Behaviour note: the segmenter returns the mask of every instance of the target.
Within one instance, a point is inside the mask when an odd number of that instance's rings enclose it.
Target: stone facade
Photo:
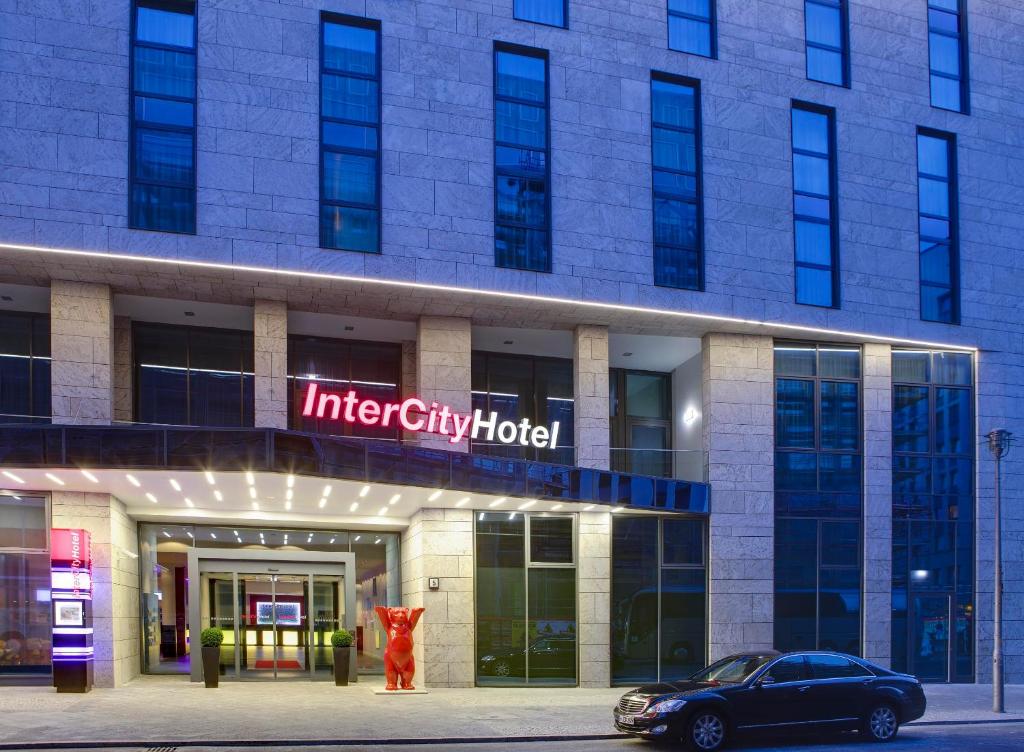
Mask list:
[[[710,333],[703,338],[703,413],[704,443],[707,454],[707,477],[712,487],[709,543],[708,638],[710,662],[742,650],[772,649],[773,645],[774,565],[774,442],[773,342],[772,337]]]
[[[584,512],[579,514],[577,567],[579,588],[577,621],[578,627],[579,683],[581,687],[607,687],[610,683],[610,622],[611,606],[610,591],[611,569],[611,512]]]
[[[417,347],[415,356],[418,396],[429,408],[432,402],[448,406],[452,411],[464,414],[471,413],[471,328],[469,319],[440,317],[421,317],[419,321]],[[419,433],[418,440],[421,445],[456,451],[468,451],[468,441],[453,444],[446,438],[431,434]]]
[[[114,315],[113,342],[113,421],[121,423],[131,423],[134,417],[133,388],[134,379],[132,355],[132,329],[131,322],[128,317]]]
[[[51,284],[50,312],[51,332],[51,384],[52,418],[54,423],[89,424],[109,424],[113,416],[112,366],[113,358],[113,321],[111,291],[107,285],[55,280]]]
[[[256,427],[279,428],[288,428],[288,383],[287,379],[288,357],[287,349],[288,335],[287,306],[282,301],[256,300],[254,304],[254,389],[255,399],[254,422]]]
[[[574,334],[574,408],[576,464],[581,467],[605,469],[610,468],[609,397],[609,371],[608,328],[600,326],[581,325],[576,327]]]

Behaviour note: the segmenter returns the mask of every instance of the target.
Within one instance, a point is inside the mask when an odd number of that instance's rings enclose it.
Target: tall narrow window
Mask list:
[[[698,290],[703,288],[703,254],[700,153],[700,102],[699,81],[654,75],[651,82],[654,251],[655,283],[659,285]]]
[[[547,272],[551,269],[549,129],[548,112],[547,53],[541,50],[495,46],[495,246],[496,266]]]
[[[380,27],[378,22],[359,18],[324,15],[322,26],[321,77],[321,172],[320,242],[322,247],[361,252],[380,253]]]
[[[717,51],[715,25],[715,0],[668,0],[668,14],[669,48],[675,50],[708,57],[717,57]]]
[[[567,16],[567,0],[514,0],[513,14],[515,19],[565,28]]]
[[[928,8],[930,82],[931,104],[936,107],[961,112],[968,112],[968,73],[966,49],[966,15],[963,11],[962,0],[929,0]]]
[[[133,17],[131,78],[132,87],[130,154],[130,224],[133,228],[194,234],[196,223],[196,181],[195,158],[196,113],[196,24],[194,3],[174,0],[136,0]]]
[[[848,57],[848,0],[805,0],[806,74],[809,79],[841,86],[849,86]]]
[[[949,323],[959,323],[958,240],[956,210],[956,144],[954,135],[920,129],[917,138],[919,198],[920,290],[920,311],[922,320]]]
[[[838,307],[838,250],[835,149],[834,110],[803,103],[794,103],[792,111],[792,128],[796,302],[803,304],[830,307]]]
[[[0,423],[49,422],[51,413],[50,319],[47,315],[0,311]]]

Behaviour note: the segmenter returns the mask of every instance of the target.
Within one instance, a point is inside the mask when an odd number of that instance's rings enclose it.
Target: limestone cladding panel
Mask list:
[[[254,421],[256,427],[287,429],[288,425],[287,345],[288,341],[287,305],[281,301],[255,300],[254,305],[254,390],[255,400]]]
[[[124,503],[109,494],[57,491],[51,494],[52,526],[56,528],[80,528],[90,532],[93,560],[93,616],[95,659],[94,666],[94,682],[97,687],[113,687],[122,685],[140,674],[139,634],[139,590],[138,549],[135,523],[126,515]]]
[[[611,514],[607,512],[584,512],[579,515],[578,539],[579,551],[577,559],[578,597],[578,615],[579,683],[581,687],[610,687],[610,599],[611,557]]]
[[[418,396],[417,367],[417,340],[406,340],[401,343],[401,373],[400,396],[403,400],[412,397]],[[415,433],[403,430],[403,441],[414,441],[416,437]]]
[[[773,340],[769,337],[715,333],[704,336],[702,346],[704,441],[707,452],[707,475],[711,488],[709,579],[709,658],[713,661],[740,650],[771,649],[773,644],[773,574],[774,550],[773,464]]]
[[[448,406],[453,411],[463,414],[471,413],[471,328],[469,319],[449,317],[420,317],[418,324],[418,335],[415,361],[418,396],[429,408],[432,402]],[[468,451],[468,441],[452,444],[446,438],[421,432],[417,436],[421,445],[455,451]]]
[[[581,467],[608,469],[610,465],[609,432],[609,373],[608,328],[603,326],[581,325],[574,330],[574,411],[576,455],[576,464]]]
[[[863,656],[887,668],[891,662],[891,627],[892,529],[892,443],[891,438],[892,406],[891,347],[887,345],[866,344],[863,349],[864,455],[863,536]]]
[[[434,687],[472,687],[475,679],[474,663],[473,542],[473,511],[458,509],[423,509],[416,513],[402,536],[402,605],[426,608],[416,640],[417,673],[422,684]],[[432,577],[439,578],[439,590],[430,590],[427,580]]]
[[[51,284],[51,398],[53,422],[76,424],[109,424],[113,415],[112,361],[113,324],[111,292],[108,285],[60,280],[53,280]]]
[[[125,423],[132,422],[134,414],[133,403],[133,374],[131,320],[125,316],[114,316],[113,343],[113,421]]]

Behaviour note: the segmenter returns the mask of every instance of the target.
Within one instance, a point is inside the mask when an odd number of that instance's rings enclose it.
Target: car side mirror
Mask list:
[[[758,687],[769,686],[776,682],[775,678],[769,674],[766,674],[758,679],[757,684]]]

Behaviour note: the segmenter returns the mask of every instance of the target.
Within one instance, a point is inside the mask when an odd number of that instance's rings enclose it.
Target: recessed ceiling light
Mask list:
[[[249,494],[252,499],[256,499],[257,495],[257,494],[256,490],[254,486],[250,486],[249,489]]]
[[[61,486],[65,486],[65,482],[58,477],[52,473],[47,472],[45,475],[50,481],[55,483]]]
[[[283,539],[284,544],[287,544],[288,542],[288,534],[284,534]]]
[[[215,480],[214,475],[209,471],[205,471],[205,477],[207,481],[210,485],[215,485]]]
[[[239,536],[239,534],[237,530],[232,530],[233,534],[237,537]]]
[[[147,492],[145,495],[150,501],[154,503],[158,503],[158,500],[156,496],[150,492]]]
[[[513,511],[509,513],[508,518],[509,520],[513,520],[516,516],[517,513]]]
[[[186,531],[186,535],[191,539],[194,539],[194,536],[192,532],[190,531]]]
[[[400,494],[394,494],[389,501],[390,506],[395,504],[400,500],[401,496]]]
[[[489,504],[490,507],[493,508],[498,506],[502,504],[507,500],[506,497],[500,497]]]
[[[290,500],[293,498],[294,490],[290,488],[286,490],[286,497],[284,497],[288,500]]]
[[[478,521],[484,521],[485,519],[485,512],[480,512],[478,516]]]
[[[210,537],[215,540],[217,539],[217,537],[215,533],[211,531],[210,533]]]
[[[140,487],[141,485],[137,478],[131,474],[126,474],[126,478],[132,485],[136,487]]]
[[[350,512],[355,512],[358,508],[359,505],[358,502],[353,502],[350,506]]]
[[[1,472],[6,477],[17,483],[24,484],[25,482],[23,479],[7,470]]]
[[[592,504],[590,504],[584,507],[583,507],[582,511],[591,511],[596,506]]]
[[[166,531],[162,531],[162,533],[165,537],[170,538],[171,538],[171,534]]]
[[[386,507],[382,507],[378,514],[380,515],[378,516],[384,516],[388,513],[388,508]]]
[[[360,540],[361,536],[362,535],[356,535],[354,539],[354,542],[358,542]]]
[[[611,511],[612,513],[616,513],[622,511],[623,507],[615,506],[617,507],[613,507]]]
[[[457,507],[461,507],[465,505],[470,501],[470,497],[464,497],[457,502],[456,502],[455,506]]]
[[[381,542],[381,538],[377,538],[375,541],[375,544],[380,544]]]
[[[255,481],[254,474],[250,471],[245,471],[245,477],[247,482],[250,486],[254,485]]]
[[[171,478],[169,481],[170,484],[174,490],[180,492],[182,488],[176,479]]]
[[[259,509],[259,505],[258,502],[254,501],[252,503],[252,509],[256,511],[260,510]]]
[[[329,497],[331,493],[333,487],[329,484],[324,487],[322,494],[323,497]]]
[[[318,507],[322,509],[326,506],[327,500],[326,498],[321,498],[318,503]]]
[[[286,501],[285,504],[285,510],[289,512],[292,508],[292,502],[290,501]]]
[[[527,509],[536,504],[536,500],[529,500],[519,505],[518,508],[519,510],[523,510]]]
[[[337,538],[333,537],[329,539],[329,544],[334,544],[334,543],[336,539]]]
[[[559,503],[552,506],[552,511],[557,511],[561,509],[563,505]]]
[[[443,491],[439,489],[435,491],[428,497],[428,501],[432,502],[437,500],[442,495]]]
[[[288,488],[292,488],[294,485],[295,479],[294,475],[288,475],[286,479],[286,484]]]
[[[186,497],[185,496],[184,502],[185,500],[186,505],[191,508],[194,508],[194,504],[190,498]]]
[[[223,501],[223,497],[222,493],[218,490],[214,489],[214,495],[217,501]]]
[[[98,483],[99,482],[97,477],[87,470],[81,469],[80,471],[83,475],[85,477],[90,481],[94,483]]]
[[[370,490],[370,486],[368,485],[364,485],[360,491],[359,496],[362,497],[366,497]]]

